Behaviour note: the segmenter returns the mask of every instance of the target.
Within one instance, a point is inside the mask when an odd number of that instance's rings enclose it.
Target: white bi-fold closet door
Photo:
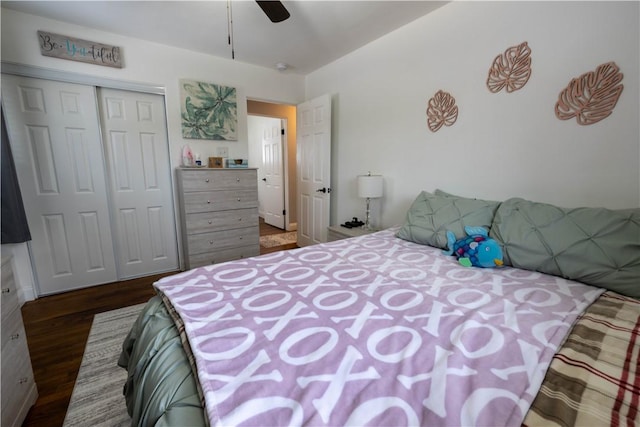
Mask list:
[[[78,288],[177,269],[178,262],[164,103],[162,96],[2,74],[2,100],[14,159],[32,238],[30,249],[39,295],[51,294]]]

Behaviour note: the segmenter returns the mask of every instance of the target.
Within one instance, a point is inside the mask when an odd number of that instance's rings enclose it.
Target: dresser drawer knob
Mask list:
[[[240,178],[236,178],[236,181],[239,182],[240,182]]]
[[[242,221],[242,218],[238,218],[238,221]]]
[[[6,294],[10,293],[11,289],[10,291],[10,288],[3,288],[2,290],[2,294]]]
[[[21,334],[18,333],[14,334],[10,336],[10,340],[15,340],[19,339],[20,335]]]
[[[243,239],[242,235],[240,238],[239,236],[239,240],[243,240]]]
[[[19,384],[24,384],[28,382],[28,378],[27,377],[23,377],[19,379]]]
[[[209,219],[208,224],[212,224],[212,220],[210,220]]]
[[[241,199],[239,198],[237,198],[237,200],[239,203]]]
[[[207,200],[207,204],[210,204],[211,203],[210,200]]]
[[[207,178],[206,180],[205,178],[205,182],[208,183],[211,181]]]
[[[209,242],[211,246],[213,243],[213,241],[211,240]]]

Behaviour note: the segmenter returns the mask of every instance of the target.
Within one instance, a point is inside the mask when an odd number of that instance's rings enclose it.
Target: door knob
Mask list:
[[[329,193],[331,192],[331,189],[329,188],[323,187],[323,188],[316,190],[316,192]]]
[[[265,178],[261,178],[263,179],[261,180],[266,182],[268,180]]]

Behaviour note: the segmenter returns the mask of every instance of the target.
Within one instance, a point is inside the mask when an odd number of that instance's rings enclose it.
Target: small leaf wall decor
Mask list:
[[[496,56],[490,69],[489,70],[486,84],[488,88],[492,93],[496,93],[505,88],[508,93],[510,93],[520,89],[526,85],[532,73],[531,62],[531,50],[526,41],[519,45],[510,47],[503,54]]]
[[[427,116],[427,121],[429,129],[433,132],[438,131],[443,125],[447,126],[451,126],[456,122],[458,114],[458,108],[455,103],[455,99],[447,92],[440,90],[428,101],[428,107],[426,112]]]
[[[623,89],[621,82],[624,75],[619,71],[619,67],[612,61],[598,66],[595,71],[586,72],[577,78],[573,78],[565,89],[560,92],[558,100],[555,106],[555,115],[562,120],[568,120],[574,117],[580,125],[590,125],[604,119],[610,115],[615,107]]]

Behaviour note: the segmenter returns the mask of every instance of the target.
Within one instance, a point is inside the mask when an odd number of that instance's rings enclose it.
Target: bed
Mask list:
[[[402,226],[358,237],[194,269],[155,282],[158,293],[146,306],[124,342],[119,364],[129,371],[124,391],[133,425],[248,425],[265,426],[288,425],[638,425],[640,336],[640,209],[617,211],[598,208],[569,209],[518,199],[497,202],[465,198],[439,191],[421,193],[413,203]],[[506,267],[492,269],[469,268],[444,255],[447,229],[462,235],[465,225],[484,226],[503,248]]]

